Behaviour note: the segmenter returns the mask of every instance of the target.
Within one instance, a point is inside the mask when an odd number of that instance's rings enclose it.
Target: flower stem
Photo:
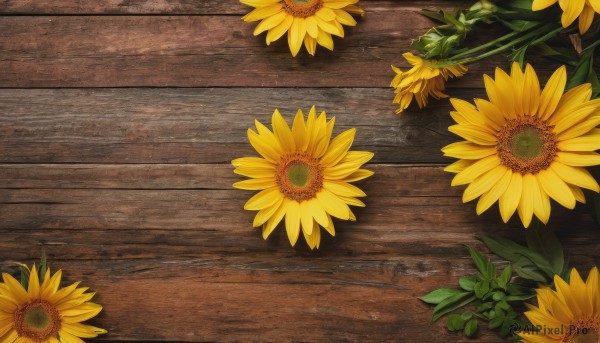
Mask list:
[[[471,63],[488,57],[507,50],[518,44],[528,40],[543,33],[548,31],[548,29],[552,28],[555,24],[549,24],[541,27],[519,38],[514,40],[509,43],[480,55],[475,57],[464,59],[457,62],[457,63],[464,64]],[[560,27],[549,32],[543,36],[534,40],[529,44],[532,45],[538,44],[541,42],[545,41],[564,29]]]
[[[454,56],[453,55],[453,59],[459,58],[485,49],[492,46],[496,45],[498,43],[511,38],[518,35],[521,32],[518,32],[514,31],[487,43],[479,46],[460,53]]]

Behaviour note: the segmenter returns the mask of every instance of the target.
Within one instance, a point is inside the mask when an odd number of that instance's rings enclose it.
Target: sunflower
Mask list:
[[[480,197],[475,211],[480,215],[498,200],[501,217],[506,223],[517,209],[524,227],[528,227],[534,214],[544,223],[548,222],[550,214],[550,197],[566,208],[573,209],[577,201],[586,203],[581,187],[600,192],[599,184],[584,167],[600,164],[600,155],[594,151],[600,148],[600,130],[596,128],[600,123],[600,99],[591,100],[592,88],[590,84],[580,85],[563,94],[566,81],[566,71],[564,66],[555,71],[542,91],[535,71],[529,64],[524,71],[514,62],[510,76],[500,69],[496,69],[495,80],[488,76],[484,76],[486,90],[490,101],[475,98],[475,106],[463,100],[450,99],[456,111],[450,113],[458,125],[449,126],[449,131],[461,136],[465,141],[454,143],[443,148],[444,155],[461,159],[444,169],[457,174],[452,181],[452,186],[469,184],[463,195],[463,201],[467,202]]]
[[[256,8],[242,18],[247,22],[261,21],[254,30],[255,36],[267,31],[266,40],[267,45],[279,39],[283,34],[288,33],[288,43],[291,53],[295,57],[304,43],[307,51],[314,56],[318,44],[330,50],[334,49],[333,35],[344,38],[344,30],[342,25],[355,26],[357,23],[352,14],[364,16],[364,11],[356,6],[359,0],[239,0],[245,4]]]
[[[578,17],[579,19],[579,30],[581,34],[585,34],[593,22],[595,13],[600,13],[600,1],[598,0],[533,0],[532,9],[534,11],[542,10],[551,6],[558,2],[563,12],[561,19],[562,26],[565,28],[569,27]]]
[[[61,343],[83,342],[80,338],[92,338],[100,334],[105,334],[106,330],[80,323],[97,315],[103,309],[100,305],[90,302],[95,293],[85,293],[88,288],[78,288],[78,282],[64,288],[59,288],[62,274],[60,270],[52,276],[48,269],[41,284],[38,276],[38,272],[34,264],[30,272],[27,290],[18,281],[8,274],[2,273],[4,283],[0,283],[0,342],[7,343]]]
[[[236,173],[251,178],[234,184],[239,189],[261,191],[247,201],[243,209],[258,211],[254,219],[253,227],[262,227],[263,238],[266,239],[284,218],[287,234],[292,247],[297,242],[301,228],[308,245],[312,249],[320,247],[320,226],[334,237],[335,233],[332,217],[352,221],[356,219],[348,205],[364,207],[364,203],[356,198],[366,196],[365,192],[349,183],[370,177],[374,172],[359,168],[373,157],[373,153],[362,151],[349,151],[354,138],[356,129],[350,129],[331,139],[335,117],[327,121],[325,111],[318,116],[313,105],[305,122],[303,112],[298,110],[291,129],[277,109],[272,116],[273,132],[259,122],[254,121],[258,132],[248,129],[249,142],[262,157],[245,157],[231,161]]]
[[[524,313],[537,330],[520,331],[519,336],[527,343],[555,342],[572,343],[600,343],[600,279],[598,270],[595,266],[589,274],[585,284],[575,268],[571,271],[569,284],[556,275],[554,279],[556,291],[546,287],[537,290],[538,307],[529,305],[529,311]]]
[[[393,103],[399,104],[399,108],[396,111],[398,114],[405,110],[415,97],[420,108],[426,107],[428,101],[428,97],[431,96],[437,99],[448,97],[442,92],[445,88],[445,82],[450,78],[463,76],[468,70],[465,66],[458,64],[445,67],[438,67],[435,60],[429,61],[422,58],[411,53],[406,53],[402,55],[413,67],[406,72],[394,66],[391,68],[397,73],[391,83],[391,87],[395,88],[396,95]]]

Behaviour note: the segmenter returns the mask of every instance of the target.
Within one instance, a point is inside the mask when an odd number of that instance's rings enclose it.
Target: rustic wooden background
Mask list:
[[[461,188],[450,188],[451,176],[441,169],[451,161],[441,157],[440,148],[457,139],[446,130],[451,123],[448,101],[433,101],[425,112],[412,108],[400,116],[394,114],[391,64],[407,67],[401,56],[413,39],[432,25],[416,12],[421,8],[465,6],[471,1],[436,0],[432,1],[370,0],[360,1],[367,14],[356,27],[348,29],[346,40],[335,39],[335,53],[320,48],[314,58],[303,53],[293,60],[283,40],[266,48],[263,36],[253,37],[254,26],[240,19],[249,9],[234,0],[0,0],[0,261],[3,271],[15,272],[9,261],[33,262],[44,250],[55,268],[64,268],[68,283],[79,279],[99,293],[96,299],[106,309],[92,322],[109,330],[102,341],[364,341],[433,342],[466,341],[461,335],[448,334],[441,323],[430,324],[431,308],[416,299],[425,292],[446,285],[456,285],[457,277],[474,271],[462,244],[480,246],[474,235],[493,232],[522,241],[525,235],[517,219],[502,225],[496,207],[478,218],[473,204],[461,204]],[[241,209],[252,193],[232,189],[231,184],[239,180],[229,162],[235,158],[254,154],[244,134],[255,118],[267,123],[273,110],[278,107],[290,122],[297,108],[309,109],[313,104],[337,117],[337,132],[357,126],[355,149],[376,152],[370,167],[377,175],[359,184],[368,193],[367,208],[356,210],[357,223],[336,223],[338,237],[324,237],[320,251],[310,251],[303,242],[291,249],[281,228],[266,242],[251,226],[253,213]],[[573,265],[586,269],[600,262],[600,232],[582,205],[572,212],[554,206],[550,226],[559,233]],[[450,84],[449,94],[466,99],[483,96],[481,73],[493,71],[493,62],[473,65],[468,76]],[[482,330],[478,341],[494,342],[500,340]],[[535,66],[546,75],[554,66],[546,63]],[[509,66],[499,57],[500,67]]]

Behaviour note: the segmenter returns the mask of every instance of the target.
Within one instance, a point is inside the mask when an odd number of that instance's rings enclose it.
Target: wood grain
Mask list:
[[[293,59],[284,40],[265,47],[264,35],[253,37],[254,23],[244,23],[240,17],[250,9],[235,0],[100,0],[0,0],[0,238],[0,271],[17,273],[14,261],[33,263],[44,250],[54,267],[65,269],[65,283],[81,280],[95,291],[104,311],[92,323],[108,329],[110,334],[90,342],[204,342],[208,341],[293,342],[468,342],[462,336],[448,333],[441,322],[430,324],[431,308],[416,298],[435,288],[457,285],[457,277],[476,272],[463,245],[482,246],[475,236],[494,233],[523,242],[524,232],[517,218],[503,225],[496,207],[477,217],[474,203],[462,204],[462,187],[450,187],[451,175],[442,170],[452,160],[441,157],[440,148],[459,139],[446,130],[452,123],[448,101],[432,101],[426,110],[411,108],[401,116],[394,115],[391,64],[407,67],[401,56],[413,40],[433,24],[417,13],[420,8],[467,6],[473,1],[377,0],[360,1],[367,14],[343,39],[336,39],[334,53],[319,49],[315,58],[303,54]],[[314,104],[336,118],[336,134],[353,127],[358,129],[353,149],[375,151],[375,157],[368,166],[376,175],[357,184],[368,194],[365,208],[356,208],[357,222],[336,222],[336,237],[324,235],[320,250],[311,252],[302,239],[292,249],[281,226],[265,241],[252,225],[253,213],[242,209],[252,192],[232,189],[232,184],[242,178],[234,174],[231,159],[255,154],[245,134],[256,118],[267,125],[274,109],[279,108],[289,122],[298,107],[307,110]],[[557,232],[573,265],[585,270],[600,263],[600,231],[583,205],[572,211],[553,205],[549,229]],[[463,79],[448,84],[448,95],[468,99],[485,96],[481,74],[509,65],[502,56],[482,64],[474,64]],[[544,80],[556,66],[533,58]],[[477,342],[500,342],[498,337],[481,329]]]
[[[333,53],[320,48],[315,58],[303,53],[293,59],[284,39],[266,47],[263,36],[253,37],[254,23],[245,23],[237,16],[48,16],[34,17],[8,16],[0,17],[0,80],[0,87],[135,87],[139,86],[170,87],[387,87],[394,75],[389,65],[409,67],[401,55],[408,50],[412,40],[425,32],[431,25],[430,21],[410,8],[394,11],[372,12],[354,28],[348,28],[346,39],[335,39],[336,48]],[[482,87],[481,77],[483,73],[491,73],[496,65],[506,68],[510,65],[500,56],[488,63],[470,65],[471,71],[458,82],[459,87]],[[555,67],[537,60],[536,70],[546,76]]]
[[[432,288],[455,284],[457,276],[474,272],[461,243],[480,246],[474,235],[494,233],[522,239],[524,232],[516,221],[502,226],[496,208],[477,218],[473,204],[461,205],[460,189],[448,187],[450,176],[438,167],[423,166],[371,165],[377,175],[359,185],[368,193],[366,208],[356,210],[358,222],[337,222],[337,237],[325,237],[320,250],[312,252],[301,241],[295,249],[290,247],[281,227],[265,242],[251,226],[252,213],[240,209],[251,193],[232,189],[227,185],[236,179],[229,166],[195,165],[35,165],[2,165],[0,212],[0,251],[14,260],[32,261],[43,249],[58,267],[69,271],[69,280],[82,280],[100,293],[98,299],[105,307],[105,313],[96,321],[111,330],[110,339],[128,340],[144,338],[179,341],[209,341],[218,340],[275,341],[280,337],[294,341],[404,341],[412,337],[425,337],[435,342],[450,339],[439,324],[432,329],[428,323],[430,309],[415,298]],[[585,270],[600,262],[600,231],[591,229],[591,217],[580,207],[574,212],[554,207],[551,228],[558,231],[573,264]],[[479,341],[496,342],[495,336],[484,335]],[[98,177],[89,174],[94,169]]]
[[[235,0],[225,1],[219,0],[106,0],[101,2],[76,0],[55,0],[50,2],[31,0],[2,0],[0,4],[0,14],[38,15],[55,14],[85,15],[94,14],[164,14],[225,15],[244,15],[251,7],[246,6]],[[435,9],[439,7],[451,9],[470,5],[471,1],[461,0],[440,0],[436,1],[424,0],[411,1],[401,0],[364,0],[359,5],[369,12],[380,11],[393,11],[402,8],[411,8],[417,11],[423,8],[431,8]]]
[[[418,162],[449,163],[451,159],[443,158],[440,150],[443,146],[458,139],[446,129],[452,123],[446,101],[433,101],[426,112],[414,108],[400,116],[394,114],[395,106],[391,102],[394,90],[357,88],[351,89],[280,89],[262,88],[218,89],[129,89],[123,90],[105,89],[83,90],[0,90],[0,162],[12,163],[228,163],[233,159],[248,155],[256,155],[247,140],[247,129],[254,126],[255,118],[268,125],[274,108],[279,108],[290,124],[297,109],[302,108],[306,113],[312,104],[336,118],[335,134],[353,127],[358,129],[353,149],[374,151],[375,155],[373,162],[395,163],[400,162]],[[449,92],[467,99],[482,95],[482,91]]]

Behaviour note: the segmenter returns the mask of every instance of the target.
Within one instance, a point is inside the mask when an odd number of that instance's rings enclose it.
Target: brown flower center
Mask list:
[[[289,14],[295,17],[299,17],[304,18],[312,16],[323,7],[323,0],[283,0],[283,9]]]
[[[562,340],[563,343],[600,343],[600,319],[596,318],[587,317],[579,320],[570,324],[566,330],[566,332]]]
[[[301,202],[315,197],[316,193],[322,189],[323,183],[323,170],[317,159],[310,157],[307,153],[301,152],[295,152],[282,157],[276,168],[276,182],[280,190],[287,198]]]
[[[523,116],[519,118],[510,120],[506,124],[499,132],[497,136],[497,150],[502,164],[513,171],[523,174],[535,174],[542,170],[547,169],[555,158],[557,151],[557,138],[551,127],[547,125],[545,121],[531,116]]]
[[[13,316],[15,328],[19,336],[28,338],[36,342],[42,342],[46,341],[52,337],[56,337],[61,327],[61,321],[60,316],[55,307],[46,301],[42,300],[36,300],[27,304],[23,307],[14,312]]]

